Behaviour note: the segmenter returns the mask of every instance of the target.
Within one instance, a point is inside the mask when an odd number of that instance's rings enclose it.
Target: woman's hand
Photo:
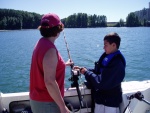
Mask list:
[[[67,67],[68,66],[69,66],[74,64],[71,59],[67,59],[69,60],[65,63]]]
[[[64,109],[60,109],[61,113],[71,113],[71,112],[65,105],[65,108]]]

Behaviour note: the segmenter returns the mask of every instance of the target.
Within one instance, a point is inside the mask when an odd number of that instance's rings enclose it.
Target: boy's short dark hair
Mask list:
[[[118,49],[119,49],[120,44],[121,40],[120,36],[116,33],[114,31],[113,33],[107,34],[104,38],[104,40],[107,40],[110,44],[115,43]]]
[[[64,28],[63,24],[52,27],[51,28],[47,27],[49,25],[47,23],[43,23],[39,28],[41,35],[45,38],[54,36],[54,37],[58,34],[56,33],[60,33]]]

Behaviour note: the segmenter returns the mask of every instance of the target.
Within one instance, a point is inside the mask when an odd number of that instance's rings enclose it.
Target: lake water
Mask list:
[[[146,27],[140,27],[126,28],[128,27],[118,28],[106,28],[73,28],[65,29],[64,31],[70,52],[71,57],[75,64],[76,65],[88,67],[93,67],[95,62],[100,56],[104,52],[103,47],[103,37],[107,34],[111,32],[117,32],[122,39],[120,49],[124,55],[126,59],[127,64],[125,81],[139,81],[146,80],[150,79],[150,60],[149,62],[150,56],[150,28]],[[29,74],[31,58],[32,52],[35,44],[41,36],[38,30],[15,30],[13,31],[1,31],[0,34],[0,92],[4,93],[21,92],[29,91]],[[62,32],[58,38],[55,43],[57,47],[65,61],[68,59],[68,55],[66,47],[64,40],[64,36]],[[70,86],[70,82],[67,80],[71,77],[70,71],[70,67],[66,67],[66,71],[65,86],[68,87]],[[80,76],[82,77],[79,82],[84,80],[84,76]]]

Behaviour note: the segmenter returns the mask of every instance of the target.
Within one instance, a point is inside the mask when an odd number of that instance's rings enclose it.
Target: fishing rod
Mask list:
[[[72,77],[68,80],[72,81],[71,87],[76,87],[77,92],[79,99],[80,106],[83,108],[84,106],[82,98],[81,93],[79,89],[79,87],[78,80],[79,80],[78,76],[82,75],[80,73],[80,71],[74,70],[73,69],[74,64],[72,64],[71,67],[71,73]],[[68,54],[69,59],[72,61],[70,53],[68,46],[68,44],[66,40],[66,37],[63,29],[63,33],[66,46]]]

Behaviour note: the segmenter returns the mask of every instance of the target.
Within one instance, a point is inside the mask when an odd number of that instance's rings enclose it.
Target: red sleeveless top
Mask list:
[[[59,86],[59,87],[62,97],[64,97],[64,85],[65,69],[65,63],[55,46],[54,44],[47,39],[45,38],[41,38],[36,45],[33,52],[31,64],[30,73],[30,98],[33,100],[39,101],[50,102],[54,101],[50,95],[49,94],[45,85],[44,81],[44,77],[43,64],[42,64],[45,53],[51,48],[55,48],[57,52],[58,61],[56,71],[56,80]]]

